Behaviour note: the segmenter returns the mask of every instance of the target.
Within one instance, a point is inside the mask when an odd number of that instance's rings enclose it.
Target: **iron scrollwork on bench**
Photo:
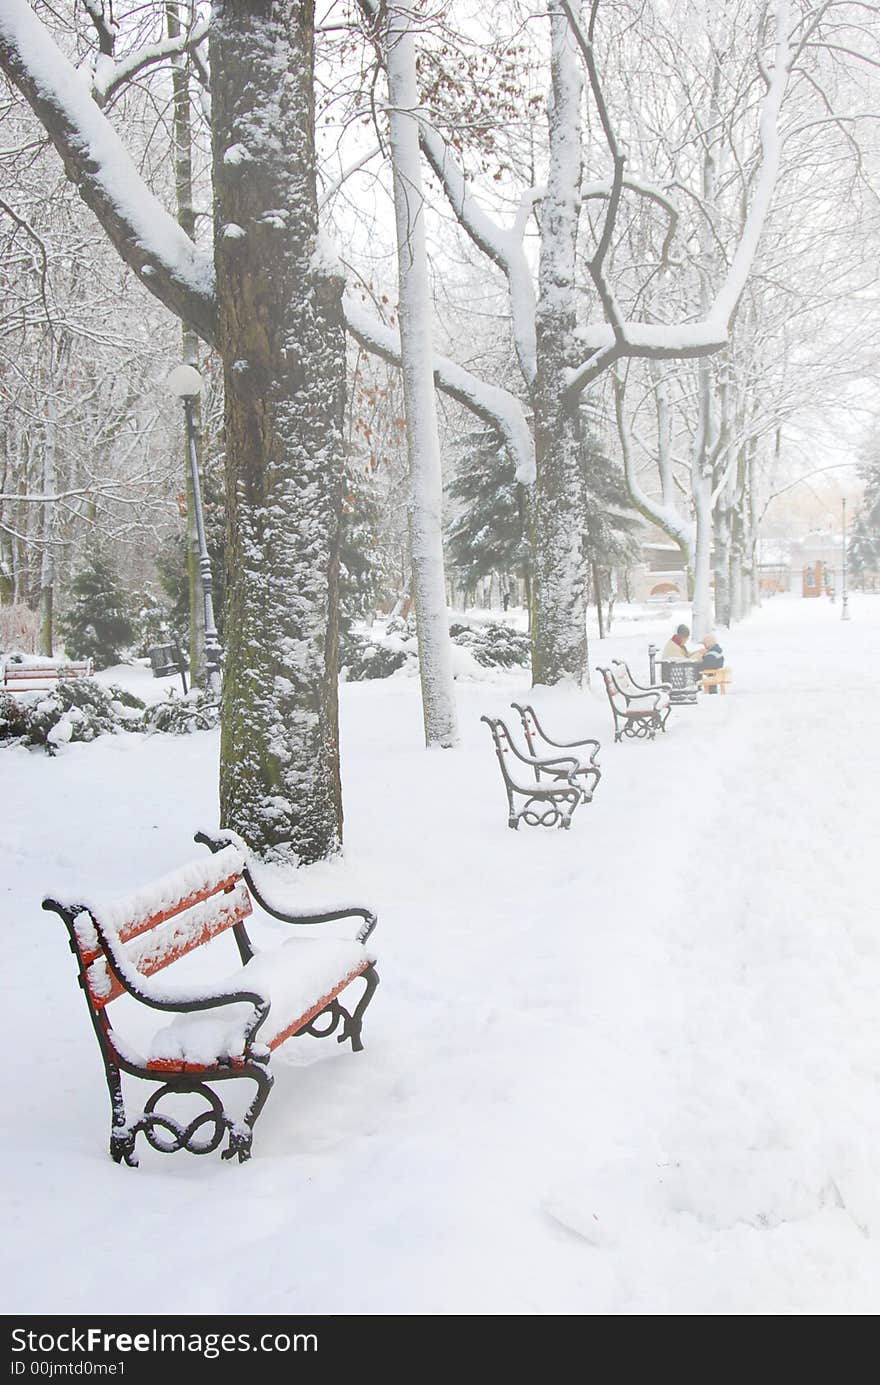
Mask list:
[[[136,1166],[135,1146],[138,1133],[158,1152],[212,1153],[227,1139],[221,1158],[250,1158],[254,1126],[272,1087],[271,1053],[291,1036],[336,1037],[360,1051],[363,1015],[378,984],[374,952],[366,945],[377,921],[371,910],[356,904],[318,913],[292,911],[271,900],[256,883],[246,846],[233,832],[195,836],[213,852],[126,897],[68,904],[47,896],[42,908],[58,913],[67,927],[83,991],[102,1056],[111,1105],[110,1153],[114,1161]],[[156,974],[231,929],[241,965],[221,981],[202,984],[154,981]],[[355,917],[363,920],[354,939],[290,938],[276,946],[255,950],[243,922],[253,911],[253,901],[274,919],[296,925],[313,925]],[[115,1029],[108,1012],[112,1002],[125,994],[168,1021],[137,1041]],[[242,1076],[255,1084],[254,1096],[242,1114],[228,1108],[214,1087]],[[159,1084],[138,1112],[127,1111],[123,1081],[124,1074]],[[203,1109],[183,1117],[165,1104],[183,1097],[200,1099]],[[364,986],[356,1005],[347,1009],[340,994],[358,978]]]

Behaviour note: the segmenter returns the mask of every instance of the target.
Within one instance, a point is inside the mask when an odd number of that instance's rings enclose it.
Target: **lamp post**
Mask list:
[[[221,687],[221,651],[215,623],[212,592],[213,584],[205,534],[197,460],[193,404],[203,388],[200,373],[190,364],[181,364],[172,371],[167,380],[168,389],[182,402],[184,408],[191,484],[199,555],[199,564],[204,604],[205,646],[209,694],[215,702],[219,700]]]
[[[846,523],[846,499],[842,498],[842,541],[843,545],[842,566],[842,599],[841,620],[849,620],[847,582],[847,546]]]

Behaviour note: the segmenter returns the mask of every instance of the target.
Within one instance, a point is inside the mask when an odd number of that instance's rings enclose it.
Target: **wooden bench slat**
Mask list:
[[[212,901],[214,894],[193,903],[191,910],[182,915],[179,909],[170,914],[157,915],[155,922],[165,922],[170,917],[179,920],[179,926],[157,932],[148,924],[141,925],[129,938],[139,937],[144,939],[142,946],[125,948],[127,964],[145,978],[152,976],[252,914],[252,903],[246,886],[240,878],[232,894],[221,900]],[[103,953],[99,952],[87,967],[86,976],[90,993],[97,1008],[104,1008],[127,990],[114,975]]]
[[[51,664],[36,664],[30,665],[4,664],[3,679],[5,686],[13,682],[57,680],[65,678],[93,677],[93,666],[91,660],[79,663],[75,662],[57,665]]]

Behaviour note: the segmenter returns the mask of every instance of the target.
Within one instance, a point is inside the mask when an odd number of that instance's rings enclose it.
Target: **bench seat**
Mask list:
[[[270,1052],[302,1028],[330,1004],[331,1000],[376,960],[376,953],[356,941],[295,938],[254,957],[247,965],[224,977],[218,986],[225,992],[253,991],[270,1004],[269,1014],[258,1032],[257,1041]],[[250,1004],[232,1004],[220,1010],[179,1013],[154,1033],[145,1057],[145,1065],[154,1069],[194,1070],[244,1059],[248,1025],[254,1014]]]

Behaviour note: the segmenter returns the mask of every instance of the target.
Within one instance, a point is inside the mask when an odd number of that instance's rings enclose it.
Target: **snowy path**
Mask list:
[[[578,810],[570,832],[508,831],[498,770],[481,716],[531,692],[513,677],[457,685],[464,742],[457,752],[423,752],[416,679],[343,688],[346,858],[301,872],[303,895],[363,897],[377,908],[381,985],[367,1019],[363,1055],[299,1049],[282,1064],[247,1167],[144,1153],[140,1170],[115,1169],[104,1153],[107,1113],[98,1060],[59,927],[38,910],[42,893],[96,877],[118,889],[189,856],[192,831],[214,824],[214,738],[108,738],[50,760],[14,750],[0,760],[20,808],[3,841],[5,913],[27,928],[3,1015],[14,1042],[27,992],[45,1007],[39,1084],[29,1069],[7,1073],[7,1108],[17,1113],[0,1154],[4,1186],[14,1190],[6,1246],[6,1311],[600,1314],[868,1314],[880,1307],[880,933],[875,884],[880,738],[871,722],[880,667],[880,601],[854,600],[849,624],[830,603],[778,598],[724,640],[735,679],[731,695],[673,711],[668,734],[653,744],[613,745],[604,691],[538,690],[533,695],[548,724],[601,739],[604,776],[593,805]],[[622,654],[644,673],[647,635],[618,621],[592,663]],[[237,1263],[246,1256],[261,1272],[242,1300]]]

